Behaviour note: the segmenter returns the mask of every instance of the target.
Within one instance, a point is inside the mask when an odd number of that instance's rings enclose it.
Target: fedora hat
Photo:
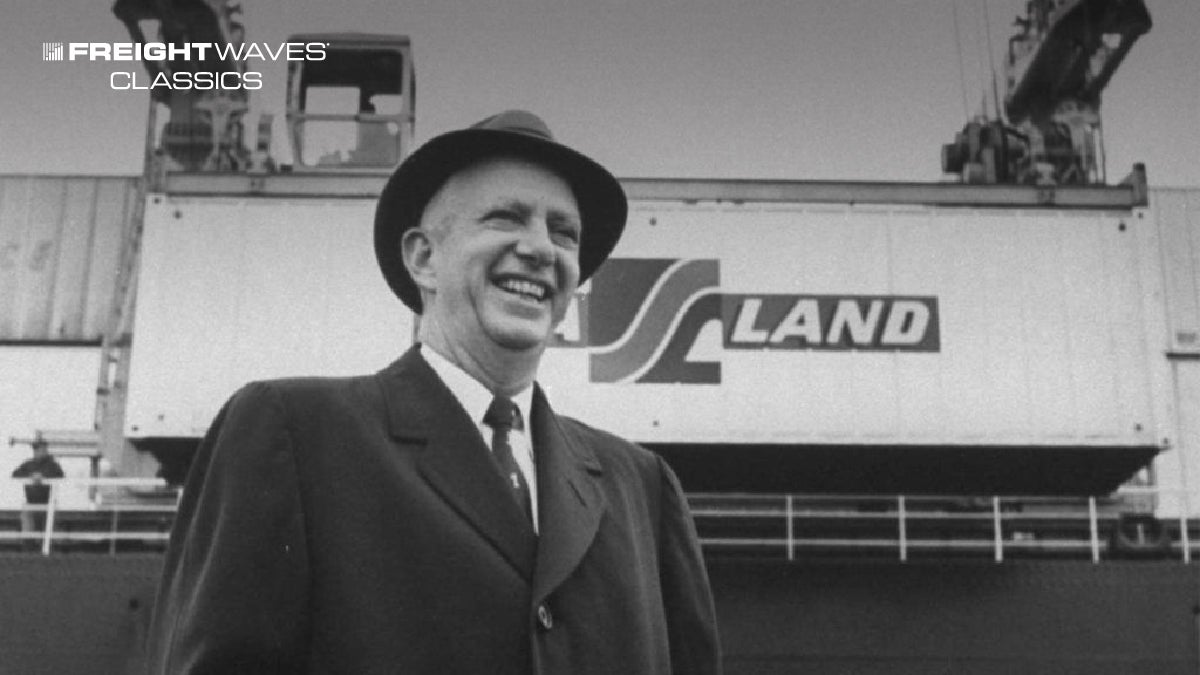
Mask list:
[[[409,155],[395,170],[380,195],[374,220],[374,242],[377,261],[390,288],[413,312],[422,313],[421,293],[403,263],[400,251],[400,240],[406,230],[419,225],[426,205],[447,180],[455,173],[488,157],[514,156],[539,163],[562,177],[573,191],[580,212],[582,231],[579,253],[580,283],[589,278],[610,254],[624,229],[627,212],[626,195],[616,178],[598,163],[577,151],[555,141],[548,127],[539,117],[526,111],[510,110],[491,116],[468,128],[452,131],[433,138]]]

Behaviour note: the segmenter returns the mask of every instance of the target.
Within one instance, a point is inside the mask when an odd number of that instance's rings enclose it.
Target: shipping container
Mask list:
[[[0,290],[0,343],[99,343],[105,328],[125,239],[132,224],[139,178],[123,176],[46,176],[0,175]]]
[[[632,212],[626,235],[601,273],[580,289],[538,376],[559,410],[652,447],[676,463],[691,489],[1055,493],[1094,494],[1113,490],[1171,442],[1170,376],[1158,336],[1164,330],[1158,233],[1151,217],[1124,188],[1040,189],[1008,186],[782,183],[759,181],[626,181]],[[341,375],[381,369],[412,343],[414,319],[382,284],[371,247],[374,199],[383,177],[298,177],[190,179],[184,176],[147,206],[126,433],[145,445],[198,438],[227,396],[247,380],[288,375]]]
[[[1160,346],[1170,366],[1173,409],[1171,417],[1175,427],[1172,437],[1174,442],[1155,464],[1156,483],[1164,490],[1158,512],[1164,516],[1190,514],[1200,502],[1194,492],[1200,485],[1200,354],[1200,189],[1188,189],[1160,189],[1153,192],[1148,217],[1152,217],[1160,233],[1161,260],[1167,328]]]
[[[1150,214],[1161,231],[1161,245],[1162,265],[1166,289],[1166,309],[1170,326],[1170,351],[1182,358],[1200,357],[1200,189],[1175,189],[1154,190]]]
[[[203,433],[224,400],[243,384],[254,379],[306,374],[345,375],[376,371],[386,365],[412,342],[412,316],[391,294],[372,262],[371,202],[361,199],[202,199],[154,197],[146,209],[126,431],[131,438],[195,438]]]

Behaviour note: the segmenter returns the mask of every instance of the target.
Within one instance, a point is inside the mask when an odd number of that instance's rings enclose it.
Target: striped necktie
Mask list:
[[[493,455],[527,518],[532,524],[532,513],[530,489],[525,478],[514,457],[510,437],[511,429],[523,430],[524,426],[518,406],[509,398],[498,396],[493,399],[484,417],[484,423],[493,429],[491,447]]]

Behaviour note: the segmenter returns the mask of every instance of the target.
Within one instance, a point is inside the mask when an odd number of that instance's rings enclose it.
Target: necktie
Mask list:
[[[522,430],[524,427],[519,408],[512,400],[505,397],[498,396],[493,399],[484,417],[484,423],[493,428],[491,448],[493,455],[512,490],[514,495],[527,517],[532,522],[531,497],[529,487],[514,457],[509,435],[512,429]]]

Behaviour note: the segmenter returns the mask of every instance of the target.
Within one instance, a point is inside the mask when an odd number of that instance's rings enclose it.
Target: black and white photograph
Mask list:
[[[0,511],[0,675],[414,674],[419,675],[1196,675],[1200,667],[1200,4],[1192,0],[761,0],[409,0],[67,0],[0,7]]]

